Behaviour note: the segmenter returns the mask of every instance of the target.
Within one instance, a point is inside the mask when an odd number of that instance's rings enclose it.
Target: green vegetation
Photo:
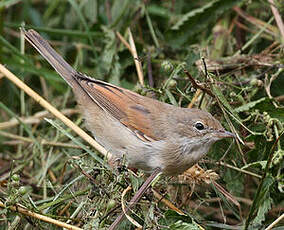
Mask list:
[[[283,51],[284,39],[277,16],[283,20],[284,10],[281,0],[274,0],[277,11],[273,13],[269,1],[260,0],[250,1],[222,0],[202,1],[98,0],[69,1],[1,0],[0,5],[0,62],[18,77],[81,127],[85,129],[82,117],[78,112],[73,94],[69,87],[29,44],[25,43],[18,27],[32,28],[41,33],[74,68],[89,75],[171,104],[184,107],[191,106],[209,111],[220,120],[225,128],[238,134],[239,138],[234,141],[226,139],[215,144],[208,155],[193,169],[182,176],[171,178],[162,176],[152,188],[185,214],[181,215],[163,202],[153,190],[146,193],[130,214],[131,218],[147,229],[278,229],[283,229],[284,193],[283,157],[284,153],[284,58]],[[33,212],[85,229],[107,229],[121,212],[121,196],[129,185],[133,188],[123,196],[124,203],[130,200],[145,179],[142,171],[135,173],[125,170],[112,170],[103,157],[61,122],[50,115],[34,100],[17,87],[0,72],[0,229],[60,229],[55,225],[21,213],[12,207],[21,205]],[[128,27],[132,33],[143,70],[145,85],[140,86],[133,57],[116,33],[120,33],[128,43]],[[118,229],[135,229],[133,224],[126,219]],[[213,93],[213,97],[196,87],[195,83]]]

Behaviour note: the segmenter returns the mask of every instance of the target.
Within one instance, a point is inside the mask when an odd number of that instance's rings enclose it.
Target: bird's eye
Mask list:
[[[204,129],[204,125],[200,122],[196,122],[198,123],[195,123],[195,128],[199,130],[203,130]]]

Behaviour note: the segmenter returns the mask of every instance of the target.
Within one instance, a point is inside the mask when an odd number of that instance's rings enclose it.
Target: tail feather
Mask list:
[[[73,77],[77,72],[52,48],[48,42],[44,39],[35,31],[31,29],[27,31],[22,28],[21,28],[24,33],[26,40],[37,49],[40,54],[45,58],[62,77],[73,89],[75,87],[74,86],[78,84],[77,80]]]

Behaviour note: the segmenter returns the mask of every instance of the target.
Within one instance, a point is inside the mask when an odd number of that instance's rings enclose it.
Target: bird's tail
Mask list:
[[[31,29],[27,31],[22,28],[21,29],[24,34],[27,41],[38,50],[38,51],[53,67],[72,88],[74,88],[74,86],[78,84],[78,83],[74,77],[77,72],[52,48],[48,42],[44,39],[35,31]]]

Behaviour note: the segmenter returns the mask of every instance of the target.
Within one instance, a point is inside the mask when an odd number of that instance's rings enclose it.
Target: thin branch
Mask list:
[[[203,91],[212,97],[215,98],[215,95],[211,92],[212,91],[204,87],[197,83],[196,82],[189,72],[186,70],[184,70],[185,73],[188,77],[191,82],[193,87],[197,89],[199,89]]]

